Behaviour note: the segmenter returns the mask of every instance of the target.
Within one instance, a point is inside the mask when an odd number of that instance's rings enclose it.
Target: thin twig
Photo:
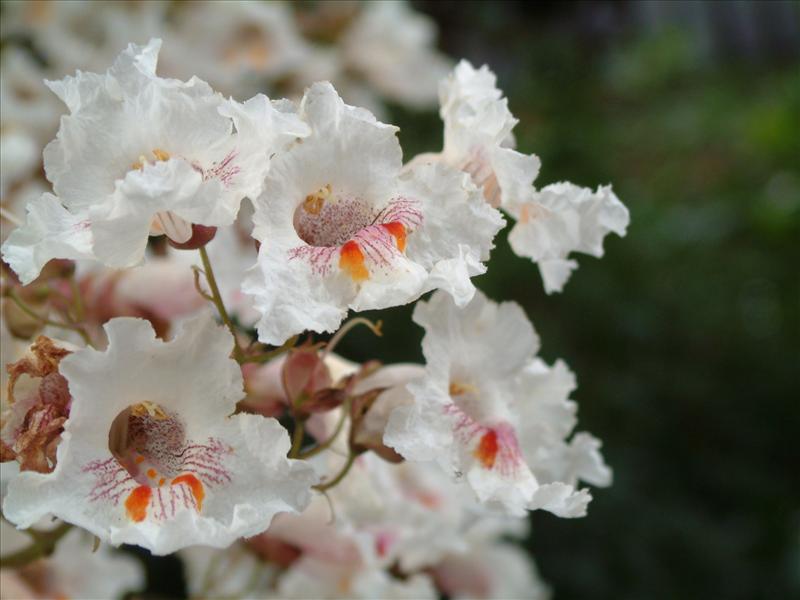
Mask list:
[[[226,309],[219,290],[207,252],[205,247],[200,247],[199,251],[203,265],[205,276],[211,292],[211,300],[214,304],[223,322],[233,336],[234,347],[233,351],[234,357],[239,363],[243,359],[242,352],[237,340],[236,330],[232,321]]]
[[[63,523],[58,527],[50,531],[29,531],[34,540],[30,545],[20,550],[4,556],[0,557],[0,563],[4,567],[19,567],[24,566],[36,560],[47,556],[51,554],[59,540],[73,527],[70,523]]]
[[[83,327],[75,324],[61,322],[52,320],[38,313],[32,309],[21,299],[17,295],[13,290],[9,290],[6,295],[27,315],[41,322],[42,324],[74,331],[77,332],[88,346],[92,346],[91,339]]]
[[[330,354],[345,335],[357,325],[363,325],[369,328],[376,336],[381,337],[382,335],[382,321],[378,320],[375,324],[363,317],[356,317],[344,324],[328,343],[323,351],[322,360]]]
[[[356,454],[351,451],[346,462],[341,470],[334,478],[329,481],[313,486],[317,491],[324,492],[334,487],[340,483],[348,473],[354,463],[356,456]]]
[[[327,440],[312,448],[304,452],[298,453],[298,458],[303,459],[307,459],[317,454],[330,447],[342,431],[345,422],[349,411],[349,398],[341,407],[342,412],[334,430]]]
[[[205,273],[198,267],[192,265],[192,269],[194,278],[194,286],[199,295],[208,301],[214,302],[213,297],[206,293],[202,288],[200,284],[200,276],[201,274],[205,276]]]
[[[292,438],[292,445],[288,457],[291,458],[298,458],[304,437],[304,421],[300,419],[295,419],[295,426]]]
[[[292,337],[279,347],[257,355],[246,356],[240,360],[240,364],[251,363],[264,363],[294,347],[299,337],[298,334]]]

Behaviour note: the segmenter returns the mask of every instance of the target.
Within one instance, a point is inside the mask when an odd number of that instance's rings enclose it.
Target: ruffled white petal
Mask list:
[[[92,237],[87,214],[73,214],[62,205],[58,198],[46,193],[28,204],[25,224],[11,233],[1,248],[3,258],[19,276],[22,283],[27,284],[34,280],[48,261],[55,258],[62,258],[76,260],[93,258]]]
[[[161,40],[152,40],[145,46],[129,45],[105,74],[80,73],[47,84],[71,111],[63,118],[56,138],[44,150],[44,168],[56,194],[67,210],[89,222],[94,243],[94,257],[108,266],[122,268],[134,266],[142,261],[148,236],[165,234],[180,244],[190,239],[192,224],[220,227],[233,223],[243,197],[258,195],[273,154],[309,130],[286,103],[271,103],[259,96],[245,105],[228,102],[197,77],[186,82],[158,77],[155,71]],[[55,247],[53,257],[70,258],[74,255]]]
[[[608,483],[610,474],[598,452],[599,445],[594,438],[577,435],[570,444],[566,440],[575,425],[575,405],[569,398],[575,379],[561,361],[551,368],[535,357],[540,342],[521,308],[513,303],[494,304],[480,293],[460,311],[449,297],[437,291],[428,303],[418,302],[413,319],[426,329],[423,346],[426,362],[426,376],[411,381],[406,387],[415,400],[412,404],[399,402],[389,417],[383,441],[410,461],[435,461],[457,481],[465,482],[480,502],[513,515],[523,515],[526,510],[544,509],[564,517],[582,516],[591,497],[586,490],[576,490],[579,479],[598,484]]]
[[[25,471],[11,483],[3,507],[5,516],[23,528],[49,512],[84,528],[111,544],[135,543],[161,555],[195,543],[223,547],[240,537],[262,532],[277,512],[302,510],[310,500],[310,487],[317,479],[310,465],[285,459],[290,445],[286,431],[273,419],[243,414],[230,416],[242,394],[241,372],[236,362],[228,358],[233,340],[206,315],[186,323],[170,343],[160,342],[147,321],[125,318],[111,320],[105,327],[110,343],[105,353],[86,348],[72,354],[60,364],[74,400],[57,455],[57,468],[47,475]],[[159,461],[147,459],[164,472],[148,471],[148,484],[142,484],[109,450],[109,434],[114,418],[128,407],[148,401],[166,410],[169,419],[150,421],[150,445]]]
[[[580,252],[599,257],[603,256],[603,239],[610,231],[624,237],[629,221],[629,212],[612,191],[611,186],[599,187],[596,192],[565,182],[547,186],[534,194],[530,200],[514,207],[512,213],[518,221],[509,234],[509,241],[516,254],[530,258],[539,264],[546,292],[560,292],[571,273],[577,266],[577,262],[567,259],[571,252]]]
[[[377,122],[369,111],[346,105],[329,83],[314,84],[305,95],[299,113],[309,124],[312,134],[274,159],[265,186],[265,192],[256,202],[254,237],[262,241],[258,262],[244,281],[243,290],[254,297],[254,307],[263,315],[257,327],[261,341],[278,345],[292,335],[306,330],[333,331],[351,308],[356,311],[402,305],[437,287],[450,291],[463,305],[475,291],[469,278],[484,271],[482,262],[488,258],[493,238],[504,222],[498,212],[484,204],[480,195],[465,175],[443,165],[424,165],[401,173],[401,151],[395,127]]]

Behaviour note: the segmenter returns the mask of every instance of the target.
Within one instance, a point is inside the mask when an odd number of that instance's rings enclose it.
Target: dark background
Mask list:
[[[561,520],[541,511],[532,515],[533,530],[528,546],[558,599],[800,598],[800,393],[800,61],[800,4],[785,2],[586,3],[416,2],[414,7],[438,21],[443,51],[495,69],[517,119],[518,149],[539,154],[543,165],[537,186],[566,179],[586,186],[611,183],[632,213],[627,238],[607,237],[605,258],[579,257],[580,266],[561,295],[545,296],[536,266],[512,254],[503,236],[493,254],[488,273],[475,281],[491,298],[521,302],[541,335],[545,359],[564,358],[578,375],[579,426],[600,437],[616,478],[612,487],[595,491],[587,519]],[[357,330],[339,348],[349,357],[420,361],[421,329],[408,326],[411,307],[382,311],[386,335],[381,340]],[[439,116],[412,114],[396,109],[392,112],[406,155],[442,147]]]

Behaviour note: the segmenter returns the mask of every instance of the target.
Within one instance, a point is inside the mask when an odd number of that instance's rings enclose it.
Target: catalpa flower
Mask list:
[[[80,72],[48,86],[66,103],[71,113],[62,119],[57,138],[45,148],[44,168],[58,198],[46,194],[30,209],[26,225],[10,236],[3,248],[3,255],[25,284],[34,279],[48,258],[85,258],[90,255],[110,267],[131,267],[142,260],[149,235],[166,235],[176,243],[185,243],[192,238],[193,225],[220,226],[233,223],[243,197],[258,195],[271,153],[282,143],[288,143],[303,133],[304,125],[283,112],[270,123],[286,127],[270,131],[268,149],[264,145],[265,132],[259,132],[260,148],[247,147],[243,138],[235,132],[232,118],[222,114],[223,98],[197,77],[185,82],[157,77],[155,71],[160,40],[152,40],[146,47],[130,45],[104,75]],[[267,114],[280,111],[267,102],[258,107]]]
[[[311,135],[274,159],[261,196],[255,202],[254,237],[262,242],[257,264],[244,281],[243,291],[254,296],[254,305],[262,316],[258,324],[259,338],[266,343],[279,344],[292,335],[307,329],[320,332],[335,330],[349,310],[382,309],[411,302],[430,289],[441,288],[451,293],[460,305],[468,302],[475,290],[469,277],[484,272],[493,238],[503,223],[501,215],[483,202],[479,193],[464,175],[443,165],[424,165],[401,174],[402,154],[395,127],[378,122],[368,111],[346,105],[329,83],[314,84],[305,94],[299,112],[311,127]]]
[[[383,96],[404,105],[419,109],[435,106],[437,84],[452,66],[451,61],[435,49],[437,33],[435,22],[429,17],[413,10],[407,2],[396,0],[361,4],[357,15],[342,36],[340,43],[344,66],[342,75],[359,74]]]
[[[11,482],[3,507],[4,515],[21,528],[28,527],[48,513],[86,529],[111,544],[132,543],[162,555],[195,543],[222,547],[243,536],[252,536],[264,530],[277,512],[302,510],[310,500],[310,486],[317,480],[310,465],[285,458],[290,446],[287,432],[273,419],[243,414],[231,416],[243,394],[240,368],[229,356],[233,344],[230,336],[207,315],[187,322],[170,343],[158,340],[149,322],[132,318],[113,319],[105,327],[109,344],[104,353],[86,347],[61,360],[60,372],[68,381],[72,402],[52,474],[23,472]]]
[[[579,252],[598,257],[604,256],[603,239],[610,231],[624,237],[629,221],[629,211],[608,186],[601,186],[595,191],[565,181],[547,186],[536,192],[526,201],[510,205],[507,210],[517,221],[509,234],[509,242],[516,255],[530,258],[538,264],[546,293],[560,292],[573,270],[577,268],[577,262],[568,258],[571,252]]]
[[[577,435],[571,443],[566,441],[575,424],[575,404],[567,399],[574,386],[574,377],[560,360],[551,368],[535,357],[540,342],[520,306],[513,303],[493,304],[481,292],[461,311],[444,294],[436,293],[428,303],[417,303],[413,319],[426,330],[422,348],[427,362],[427,377],[407,384],[416,401],[413,405],[401,405],[391,413],[383,441],[409,460],[438,462],[445,471],[468,485],[480,501],[516,516],[528,510],[542,508],[564,517],[582,516],[591,497],[586,489],[575,490],[579,479],[599,485],[609,485],[611,474],[598,452],[599,442],[587,434]]]
[[[491,205],[505,207],[519,199],[528,197],[532,190],[532,185],[539,172],[540,160],[534,155],[525,155],[513,149],[514,141],[512,130],[518,122],[510,112],[507,100],[497,88],[495,75],[485,66],[477,70],[467,61],[462,60],[450,75],[440,83],[440,115],[444,123],[444,146],[441,155],[433,157],[470,174],[475,184],[483,190],[485,198]]]
[[[494,206],[498,206],[518,221],[508,237],[515,254],[531,259],[538,264],[546,293],[561,290],[578,263],[567,258],[571,252],[582,252],[599,257],[603,255],[602,240],[610,231],[624,237],[629,220],[628,211],[612,191],[610,186],[598,188],[597,192],[568,183],[550,185],[538,192],[532,187],[539,170],[541,161],[534,155],[528,156],[514,150],[513,129],[518,121],[509,110],[507,100],[496,86],[496,77],[486,66],[476,69],[467,61],[462,60],[449,77],[442,81],[440,89],[440,114],[444,122],[444,149],[440,155],[420,155],[413,163],[441,161],[469,173],[476,185],[483,189],[486,200]]]
[[[503,534],[518,538],[527,533],[524,529],[487,517],[474,525],[464,536],[466,551],[459,553],[451,553],[432,569],[432,575],[439,589],[452,599],[482,598],[524,598],[532,600],[547,600],[552,597],[549,588],[540,577],[535,565],[525,551],[516,544],[500,541]]]
[[[244,93],[252,89],[263,89],[265,77],[272,81],[289,76],[302,64],[310,50],[309,45],[299,33],[293,21],[292,7],[276,2],[191,2],[178,5],[171,20],[174,25],[167,29],[164,61],[169,73],[178,75],[196,74],[227,94]]]

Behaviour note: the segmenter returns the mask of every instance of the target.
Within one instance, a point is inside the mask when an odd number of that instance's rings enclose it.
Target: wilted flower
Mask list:
[[[68,418],[71,399],[67,381],[59,372],[59,364],[71,351],[66,344],[59,344],[44,336],[39,336],[24,357],[6,367],[8,378],[7,384],[8,406],[1,416],[2,428],[0,432],[0,463],[14,460],[19,463],[20,469],[48,473],[54,469],[56,462],[56,452],[64,424]]]

